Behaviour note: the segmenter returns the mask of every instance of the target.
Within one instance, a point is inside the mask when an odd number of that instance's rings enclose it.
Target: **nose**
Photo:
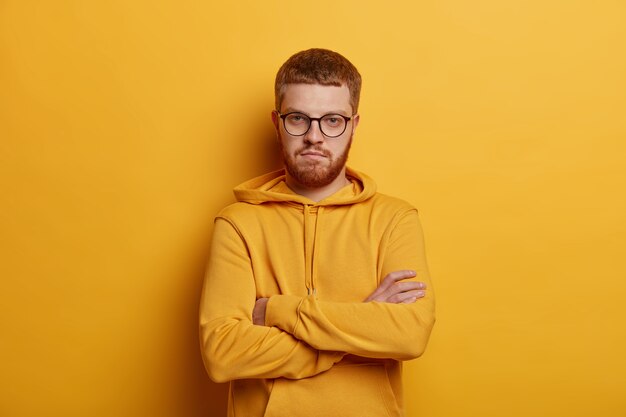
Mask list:
[[[324,142],[324,136],[321,131],[320,126],[320,120],[311,120],[311,124],[308,130],[304,136],[304,140],[312,144]]]

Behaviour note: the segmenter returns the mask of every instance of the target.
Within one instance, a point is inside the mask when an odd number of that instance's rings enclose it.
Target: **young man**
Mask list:
[[[313,49],[296,53],[279,70],[275,83],[276,107],[272,116],[286,169],[255,178],[235,188],[237,202],[225,208],[216,218],[210,257],[201,302],[200,320],[203,357],[210,377],[217,382],[230,381],[228,416],[302,416],[373,417],[402,415],[401,361],[422,355],[434,322],[434,302],[424,253],[422,232],[416,210],[404,201],[377,193],[374,180],[345,166],[355,129],[359,123],[358,107],[361,78],[355,67],[344,57],[330,50]]]

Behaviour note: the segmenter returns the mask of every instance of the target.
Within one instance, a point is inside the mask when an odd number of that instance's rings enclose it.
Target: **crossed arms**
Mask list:
[[[346,354],[375,358],[410,359],[421,355],[426,345],[434,320],[434,303],[424,256],[422,232],[415,210],[410,210],[400,217],[390,236],[382,270],[385,275],[377,289],[363,302],[343,302],[321,301],[312,296],[275,295],[270,298],[256,299],[256,289],[246,245],[235,226],[228,219],[218,218],[215,225],[212,247],[202,298],[200,316],[202,349],[206,367],[212,379],[218,382],[244,378],[270,378],[283,377],[297,379],[309,377],[328,370]]]

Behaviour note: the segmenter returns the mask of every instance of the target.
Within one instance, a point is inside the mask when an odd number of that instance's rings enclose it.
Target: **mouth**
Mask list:
[[[305,157],[318,159],[316,158],[325,158],[328,156],[323,151],[315,150],[306,150],[301,152],[300,151],[299,155]]]
[[[307,153],[302,153],[301,152],[300,157],[303,162],[314,163],[314,164],[321,163],[326,159],[327,159],[327,157],[320,153],[314,152],[305,152]]]

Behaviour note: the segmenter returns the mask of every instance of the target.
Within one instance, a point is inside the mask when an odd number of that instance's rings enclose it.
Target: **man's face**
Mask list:
[[[354,130],[358,123],[358,115],[348,122],[345,132],[338,137],[330,138],[322,134],[318,121],[311,121],[311,125],[307,133],[302,136],[295,136],[290,134],[285,130],[283,122],[274,111],[272,117],[280,144],[286,169],[291,178],[306,188],[320,188],[328,185],[345,174],[345,168]],[[313,118],[317,118],[329,114],[340,114],[348,117],[352,117],[352,108],[350,104],[350,94],[347,86],[325,86],[317,84],[288,84],[285,89],[280,111],[283,115],[292,112],[299,112]]]

